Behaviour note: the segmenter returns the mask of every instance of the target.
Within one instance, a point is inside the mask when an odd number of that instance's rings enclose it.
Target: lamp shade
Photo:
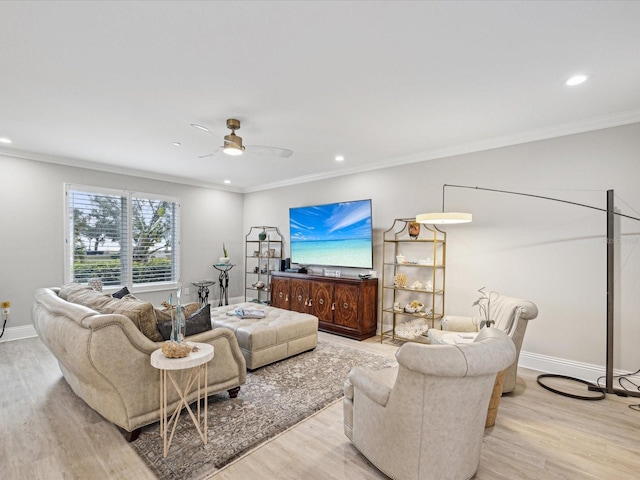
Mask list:
[[[432,213],[420,214],[416,216],[416,222],[424,224],[451,224],[468,223],[472,222],[472,214],[459,212],[438,212],[436,213]]]

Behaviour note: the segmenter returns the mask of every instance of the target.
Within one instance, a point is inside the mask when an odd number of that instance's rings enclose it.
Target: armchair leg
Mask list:
[[[236,398],[240,390],[240,386],[238,386],[228,390],[229,396],[231,398]]]

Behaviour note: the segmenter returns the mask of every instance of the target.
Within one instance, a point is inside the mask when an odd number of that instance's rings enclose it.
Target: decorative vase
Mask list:
[[[420,233],[420,224],[416,222],[410,222],[408,226],[408,232],[411,239],[417,239]]]
[[[186,322],[185,321],[184,310],[181,304],[181,288],[178,288],[177,295],[177,304],[175,310],[171,308],[171,317],[172,327],[170,341],[177,343],[181,343],[184,339],[185,335]],[[172,301],[172,297],[170,294],[169,300],[170,308]]]
[[[219,257],[219,263],[224,264],[226,264],[230,262],[230,257]]]
[[[259,233],[258,237],[260,241],[265,241],[267,237],[267,235],[265,231],[263,231]]]

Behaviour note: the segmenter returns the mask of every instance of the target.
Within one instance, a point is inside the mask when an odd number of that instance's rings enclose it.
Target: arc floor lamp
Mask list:
[[[440,212],[417,215],[416,221],[420,223],[433,224],[446,224],[467,223],[472,221],[472,215],[468,213],[445,211],[445,191],[446,187],[478,190],[512,195],[516,195],[563,203],[599,211],[606,213],[606,230],[607,234],[606,251],[606,282],[607,286],[606,299],[607,304],[606,335],[606,354],[605,383],[604,387],[579,379],[562,375],[544,374],[538,376],[538,383],[543,387],[552,392],[575,398],[587,400],[598,400],[604,398],[606,393],[624,396],[640,397],[640,391],[631,391],[613,387],[614,338],[614,217],[618,216],[640,221],[640,218],[627,215],[614,211],[614,190],[606,190],[606,209],[561,199],[539,195],[473,186],[448,184],[444,184],[442,190],[442,211]],[[586,384],[590,391],[602,392],[600,396],[584,396],[569,394],[545,385],[540,379],[549,377],[562,378]]]

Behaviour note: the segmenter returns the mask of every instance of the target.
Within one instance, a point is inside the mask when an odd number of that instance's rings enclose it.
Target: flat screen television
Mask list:
[[[361,268],[373,268],[373,240],[371,199],[290,208],[290,230],[291,262],[295,264]]]

